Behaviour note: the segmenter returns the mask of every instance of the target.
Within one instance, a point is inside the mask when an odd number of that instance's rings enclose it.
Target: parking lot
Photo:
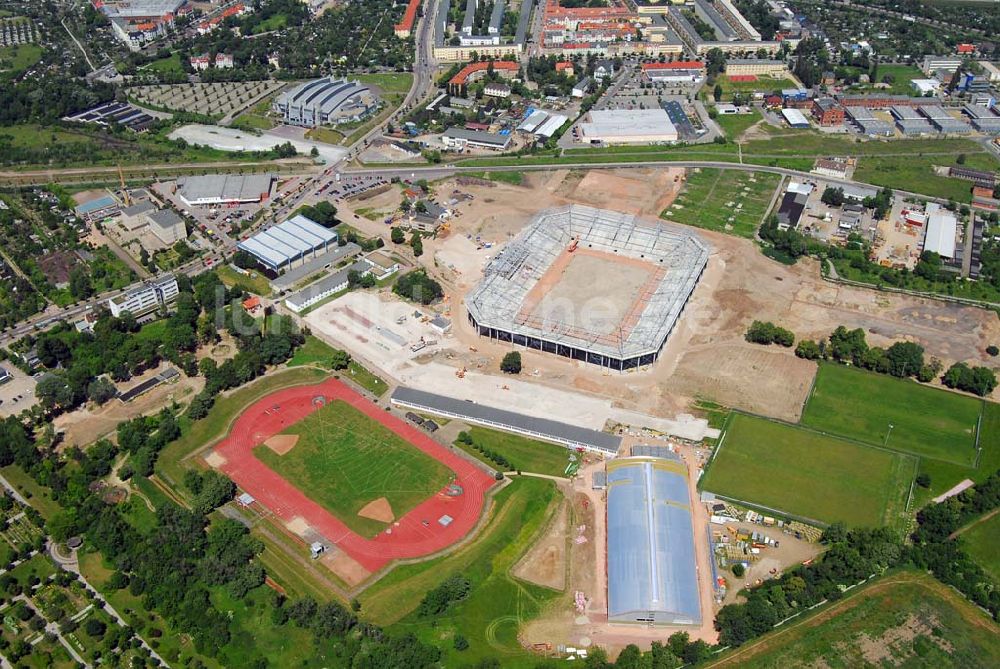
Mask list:
[[[0,385],[0,417],[5,417],[17,414],[35,404],[37,400],[34,392],[37,381],[9,363],[3,363],[2,368],[8,371],[12,375],[12,379]]]

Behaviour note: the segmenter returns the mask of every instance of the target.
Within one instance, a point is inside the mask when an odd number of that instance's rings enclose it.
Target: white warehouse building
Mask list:
[[[339,237],[337,233],[324,227],[302,215],[297,215],[292,218],[264,230],[237,244],[237,248],[252,255],[267,268],[276,273],[286,268],[326,252],[333,245],[337,244]]]

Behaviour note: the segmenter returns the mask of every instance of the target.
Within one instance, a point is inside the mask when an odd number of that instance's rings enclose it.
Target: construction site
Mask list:
[[[485,267],[482,283],[466,298],[469,321],[481,336],[560,355],[620,371],[654,363],[706,265],[710,251],[693,232],[674,226],[640,220],[630,215],[578,205],[543,211]]]

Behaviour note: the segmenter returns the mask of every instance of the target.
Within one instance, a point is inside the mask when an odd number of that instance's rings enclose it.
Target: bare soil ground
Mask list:
[[[319,560],[323,566],[327,568],[351,587],[353,587],[365,581],[372,574],[359,563],[342,551],[335,549],[322,556]]]
[[[299,435],[279,435],[281,434],[270,437],[263,444],[279,455],[286,455],[296,445],[299,439]]]
[[[64,435],[60,445],[61,449],[71,446],[86,446],[103,437],[111,437],[115,432],[119,423],[143,415],[153,414],[173,402],[183,402],[198,393],[204,386],[204,377],[186,377],[182,373],[177,381],[159,385],[128,403],[113,399],[101,406],[89,403],[77,410],[59,415],[53,422],[56,429]],[[130,383],[132,385],[156,375],[166,367],[162,365],[133,379]]]
[[[394,515],[388,500],[384,497],[371,501],[358,511],[357,515],[361,517],[372,519],[380,522],[391,523],[394,519]]]
[[[514,567],[513,574],[517,577],[533,583],[559,590],[564,589],[566,584],[569,505],[565,500],[560,506],[545,533]]]

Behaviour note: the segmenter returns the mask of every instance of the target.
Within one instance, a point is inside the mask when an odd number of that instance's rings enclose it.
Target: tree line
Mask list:
[[[868,345],[864,330],[860,328],[849,330],[844,326],[838,326],[825,341],[801,340],[795,350],[796,356],[811,360],[831,360],[899,378],[912,377],[923,383],[931,382],[941,372],[942,366],[940,361],[933,357],[929,362],[925,360],[923,347],[913,342],[896,342],[886,348]],[[972,367],[960,362],[951,366],[940,379],[948,387],[966,391],[981,396],[989,395],[997,385],[995,373],[987,367]]]

